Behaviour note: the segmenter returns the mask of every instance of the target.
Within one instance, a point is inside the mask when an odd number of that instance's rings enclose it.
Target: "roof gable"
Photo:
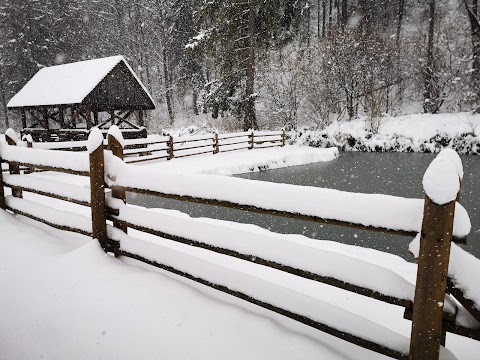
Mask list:
[[[118,64],[123,62],[146,94],[153,103],[153,99],[125,60],[121,55],[104,58],[84,61],[61,65],[44,68],[38,71],[22,89],[11,99],[7,105],[9,108],[76,104],[80,104],[92,91]]]

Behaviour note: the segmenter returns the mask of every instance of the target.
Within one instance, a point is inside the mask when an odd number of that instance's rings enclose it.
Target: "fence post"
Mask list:
[[[219,131],[215,130],[214,137],[214,150],[213,154],[218,154],[219,152],[219,143],[218,132]]]
[[[88,146],[90,165],[91,209],[92,219],[92,237],[100,242],[101,247],[105,250],[107,249],[107,235],[106,222],[105,199],[104,164],[104,156],[103,135],[98,128],[93,128],[89,136],[88,142]]]
[[[33,148],[33,139],[31,135],[29,133],[28,135],[24,135],[22,139],[24,142],[25,140],[27,144],[27,148]],[[32,167],[27,168],[29,169],[24,170],[25,175],[26,174],[29,174],[34,172],[34,168]]]
[[[109,129],[108,136],[108,150],[112,151],[113,155],[116,156],[122,160],[124,159],[123,152],[123,137],[120,131],[116,125],[114,125]],[[112,192],[112,197],[118,199],[122,200],[125,205],[126,203],[126,192],[123,190],[118,190],[114,189]],[[113,221],[113,226],[121,230],[125,233],[127,233],[127,226],[121,224],[117,221]]]
[[[167,160],[170,160],[174,158],[174,149],[173,138],[170,134],[168,144],[169,147],[168,152],[168,156]]]
[[[9,128],[5,133],[5,137],[8,145],[15,146],[17,145],[18,139],[13,129]],[[20,174],[20,165],[17,163],[9,163],[9,170],[10,174]],[[21,198],[23,197],[23,193],[21,189],[12,189],[12,194],[14,197]]]
[[[285,146],[285,142],[286,138],[285,128],[282,128],[282,147],[284,147]]]
[[[3,175],[3,171],[1,167],[2,163],[2,160],[0,156],[0,209],[6,209],[5,197],[4,190]],[[1,157],[1,153],[0,155]]]
[[[251,129],[251,134],[250,136],[251,140],[249,150],[250,150],[254,148],[254,131],[255,130]]]
[[[425,198],[423,219],[421,233],[417,277],[413,310],[409,360],[438,360],[439,356],[440,345],[444,342],[444,333],[442,329],[444,303],[453,228],[454,215],[456,200],[459,189],[458,175],[452,163],[445,159],[437,157],[430,165],[425,174],[423,182],[426,194]],[[448,177],[449,187],[441,190],[448,195],[439,199],[437,192],[429,190],[432,183],[437,189],[442,187],[442,180],[438,178],[439,174],[444,177]],[[432,201],[431,196],[437,199]]]

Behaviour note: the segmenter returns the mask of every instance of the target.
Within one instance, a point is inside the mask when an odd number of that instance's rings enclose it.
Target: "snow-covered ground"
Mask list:
[[[280,168],[290,166],[303,165],[318,162],[330,161],[338,157],[338,152],[337,148],[317,149],[306,147],[287,146],[271,148],[247,150],[248,149],[216,154],[208,154],[182,158],[175,158],[171,161],[163,160],[140,163],[142,167],[153,168],[157,168],[163,171],[189,173],[224,175],[231,175],[263,170]]]
[[[444,147],[451,147],[460,153],[471,154],[480,154],[480,115],[473,115],[469,113],[455,113],[451,114],[417,114],[395,117],[387,117],[380,119],[374,128],[378,131],[372,131],[371,123],[365,118],[350,121],[334,122],[322,131],[305,128],[290,133],[291,141],[296,143],[318,147],[337,146],[342,150],[365,151],[437,152]]]
[[[104,254],[97,243],[84,236],[58,231],[27,219],[0,211],[0,285],[2,289],[0,306],[0,359],[30,359],[34,358],[65,359],[115,358],[170,359],[268,358],[289,359],[382,359],[386,357],[368,351],[232,297],[129,259],[116,259]],[[385,337],[409,337],[411,323],[403,318],[403,309],[275,270],[129,230],[129,235],[165,247],[167,253],[180,253],[209,263],[211,268],[223,268],[227,272],[238,272],[245,276],[259,279],[270,286],[285,288],[309,299],[308,303],[337,308],[353,313],[344,320],[347,327],[362,328],[354,319],[359,315],[374,322],[368,326],[385,326]],[[287,147],[283,148],[254,150],[153,162],[137,166],[186,173],[229,174],[334,159],[338,154],[337,150]],[[253,237],[260,235],[302,246],[350,257],[386,268],[411,283],[415,282],[416,266],[396,256],[372,250],[326,241],[311,240],[301,235],[281,235],[253,226],[200,218],[201,223],[213,224],[248,233]],[[476,359],[480,349],[480,342],[448,334],[447,347],[460,359]],[[24,198],[62,210],[88,215],[88,208],[26,193]],[[83,186],[88,179],[76,176],[42,173],[31,175]],[[156,210],[165,215],[185,219],[186,215],[170,210]]]
[[[60,359],[129,359],[133,358],[152,359],[162,358],[169,359],[269,358],[288,359],[380,359],[385,358],[244,302],[181,278],[126,259],[115,259],[104,254],[96,242],[84,236],[58,231],[23,218],[0,212],[0,225],[3,235],[0,240],[0,282],[3,286],[0,301],[0,359],[28,359],[37,358]],[[215,264],[266,280],[365,317],[404,336],[409,336],[410,322],[403,319],[403,309],[277,271],[168,241],[162,240],[164,246],[182,251]],[[224,226],[259,234],[345,255],[388,268],[413,283],[415,277],[416,266],[390,254],[326,241],[312,241],[300,235],[278,235],[251,225],[224,223]],[[475,359],[480,349],[480,343],[449,334],[446,343],[459,359]],[[171,216],[184,216],[173,211],[162,210]],[[131,236],[143,236],[132,230]]]

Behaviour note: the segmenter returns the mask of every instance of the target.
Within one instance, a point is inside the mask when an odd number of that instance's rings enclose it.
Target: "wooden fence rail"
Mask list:
[[[104,145],[102,141],[89,155],[90,170],[74,170],[33,161],[28,162],[12,159],[0,159],[9,164],[10,175],[4,177],[0,171],[0,207],[45,223],[57,228],[90,235],[99,241],[103,249],[118,256],[126,256],[166,270],[260,306],[365,348],[398,359],[425,360],[438,360],[440,344],[445,344],[445,331],[480,340],[480,328],[467,328],[455,322],[456,311],[436,304],[447,302],[453,304],[446,292],[448,263],[455,208],[455,200],[439,206],[426,195],[425,207],[421,233],[421,244],[417,280],[414,299],[387,295],[367,286],[357,284],[297,267],[280,263],[266,256],[259,257],[229,248],[216,246],[197,240],[159,230],[153,226],[146,226],[121,218],[122,208],[117,206],[108,207],[110,196],[126,206],[126,191],[210,205],[220,206],[284,217],[365,229],[414,237],[415,232],[397,229],[375,228],[333,219],[325,219],[277,210],[244,205],[231,202],[161,192],[149,189],[119,186],[112,186],[109,190],[105,184]],[[109,238],[106,231],[110,226],[107,220],[124,234],[131,228],[188,245],[198,247],[265,266],[311,280],[323,283],[378,300],[406,308],[405,318],[412,318],[412,333],[409,355],[354,334],[339,330],[321,322],[265,302],[246,294],[212,282],[168,265],[163,264],[123,249],[118,238]],[[215,153],[222,152],[222,146],[245,144],[250,148],[270,142],[264,138],[278,138],[279,146],[285,145],[285,131],[279,133],[265,133],[215,134],[211,137],[199,137],[189,140],[169,138],[153,143],[136,144],[131,142],[122,147],[123,139],[117,139],[114,133],[108,135],[108,150],[121,160],[133,150],[141,152],[157,151],[150,148],[135,148],[140,145],[163,144],[166,148],[158,151],[166,151],[169,158],[178,157],[174,152],[192,150],[198,147],[189,145],[178,149],[178,144],[203,143],[198,148],[209,147],[209,152]],[[68,227],[53,218],[42,218],[40,209],[29,211],[22,204],[22,191],[31,192],[61,200],[91,207],[90,226],[85,225],[84,219],[79,219],[78,224],[84,224],[76,228]],[[27,184],[21,182],[20,165],[90,177],[90,196],[78,191],[76,196],[65,196],[69,189],[57,189],[49,183],[34,185],[33,180]],[[19,200],[11,201],[5,196],[4,186],[12,188],[12,194]],[[15,139],[6,136],[9,146],[16,145]],[[461,290],[455,289],[457,298],[462,296]],[[432,293],[436,297],[430,302]],[[36,152],[35,148],[28,151]]]
[[[125,140],[125,145],[123,154],[127,163],[135,163],[154,160],[179,158],[211,153],[215,154],[246,149],[274,147],[286,145],[286,134],[284,128],[280,131],[272,131],[232,133],[219,134],[217,131],[207,135],[175,137],[171,136],[162,136],[151,139],[141,139]],[[26,141],[29,147],[62,151],[87,151],[87,141],[53,142],[32,142],[31,137]],[[106,141],[104,144],[105,150],[108,146]]]

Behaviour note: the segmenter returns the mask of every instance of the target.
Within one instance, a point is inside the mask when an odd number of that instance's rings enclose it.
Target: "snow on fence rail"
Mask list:
[[[480,340],[480,313],[473,310],[480,305],[480,299],[468,298],[472,292],[463,293],[460,279],[455,278],[454,296],[464,307],[458,306],[452,296],[445,294],[447,272],[451,240],[464,240],[470,230],[469,214],[454,200],[460,188],[458,177],[462,177],[461,165],[452,154],[441,153],[428,169],[424,178],[425,201],[380,195],[356,194],[332,190],[203,175],[186,175],[166,174],[125,164],[122,160],[125,153],[139,144],[123,141],[120,132],[113,127],[108,136],[108,152],[104,153],[103,137],[93,131],[87,145],[90,154],[15,147],[16,141],[5,134],[9,145],[0,143],[0,157],[9,164],[10,175],[0,176],[0,207],[43,222],[57,228],[89,235],[98,240],[107,252],[136,259],[214,288],[371,350],[399,359],[434,359],[451,357],[439,342],[447,331]],[[411,236],[421,232],[424,246],[420,246],[419,279],[415,287],[391,271],[350,257],[312,249],[280,240],[213,225],[168,216],[126,204],[125,191],[142,193],[199,203],[216,205],[279,216],[321,222]],[[159,243],[152,244],[127,235],[128,228],[136,229],[190,246],[198,247],[272,268],[406,308],[404,317],[412,319],[413,329],[411,341],[353,314],[251,276],[245,276],[176,250],[166,248]],[[90,176],[90,190],[21,175],[19,164],[51,170]],[[91,218],[57,210],[22,198],[23,190],[91,207]],[[216,135],[218,143],[246,139],[250,144],[257,136],[248,137],[248,133]],[[4,197],[4,186],[12,188],[12,196]],[[462,321],[465,312],[475,319],[469,323]],[[209,138],[197,137],[193,141],[202,145]],[[440,279],[432,283],[420,279],[433,277]],[[433,293],[436,302],[424,300]],[[425,329],[435,332],[434,336],[426,336]],[[165,139],[157,139],[156,145],[164,143]],[[106,194],[104,181],[110,188]],[[360,326],[344,326],[353,322]],[[242,197],[237,194],[256,194]],[[296,199],[309,199],[301,203]],[[176,143],[182,145],[181,137]]]
[[[265,148],[269,147],[284,146],[286,139],[285,129],[281,131],[253,131],[234,133],[219,134],[215,131],[213,134],[190,136],[177,137],[169,136],[150,136],[146,139],[141,139],[125,140],[124,151],[125,162],[132,163],[163,159],[170,160],[174,158],[179,158],[210,153],[214,154],[245,149]],[[87,141],[45,142],[33,142],[31,138],[25,139],[28,146],[38,149],[44,149],[62,151],[86,151]],[[106,139],[104,143],[105,149],[107,146]]]

